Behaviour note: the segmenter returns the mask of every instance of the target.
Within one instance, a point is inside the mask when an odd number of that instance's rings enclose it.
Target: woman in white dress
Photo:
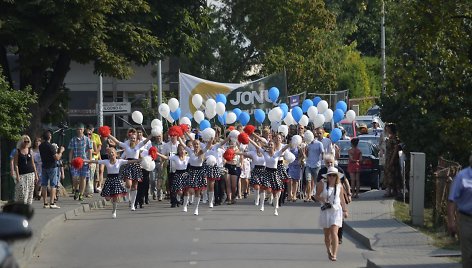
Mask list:
[[[339,227],[342,227],[342,223],[343,217],[347,217],[348,215],[347,207],[342,196],[343,187],[339,179],[344,175],[338,171],[338,169],[333,167],[329,167],[326,174],[321,175],[326,178],[317,183],[315,199],[322,203],[319,221],[319,225],[323,228],[325,243],[327,250],[328,256],[331,261],[336,261],[336,258],[339,244],[338,237],[338,231]]]

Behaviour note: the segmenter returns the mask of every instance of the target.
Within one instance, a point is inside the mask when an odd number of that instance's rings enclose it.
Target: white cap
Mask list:
[[[372,121],[372,123],[376,123],[379,124],[379,122],[378,118],[374,118]]]

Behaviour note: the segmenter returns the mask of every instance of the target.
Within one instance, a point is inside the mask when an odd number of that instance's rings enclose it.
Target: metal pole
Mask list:
[[[99,76],[99,93],[98,100],[99,104],[98,106],[99,110],[98,117],[98,127],[103,126],[103,78],[101,74]]]
[[[381,22],[381,49],[382,69],[382,94],[386,94],[386,58],[385,51],[386,53],[385,40],[385,6],[384,1],[382,1]]]
[[[113,102],[116,102],[117,98],[117,86],[116,79],[114,78],[112,78],[112,84],[113,98]],[[113,135],[117,135],[116,130],[116,117],[115,113],[113,113],[112,122]]]
[[[157,77],[158,95],[158,108],[162,103],[162,83],[161,66],[161,60],[159,60],[157,64]],[[162,122],[162,117],[160,113],[159,113],[158,117]]]

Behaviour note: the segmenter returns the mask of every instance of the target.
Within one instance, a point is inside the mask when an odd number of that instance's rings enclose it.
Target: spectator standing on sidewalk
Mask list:
[[[32,145],[32,152],[33,158],[38,175],[38,178],[41,178],[42,173],[42,163],[40,154],[39,150],[39,146],[41,143],[41,139],[40,137],[36,137]],[[40,200],[41,198],[41,190],[40,179],[35,185],[34,196],[35,200]]]
[[[74,158],[79,157],[85,160],[91,160],[93,147],[92,142],[88,137],[84,135],[84,124],[79,124],[76,129],[76,136],[71,139],[68,147],[69,151],[69,162],[71,163]],[[89,164],[84,163],[83,167],[79,169],[73,168],[75,167],[70,166],[72,176],[74,193],[74,200],[78,200],[83,201],[83,197],[85,189],[86,183],[86,179],[89,174]]]
[[[323,138],[323,132],[321,128],[317,128],[314,133],[315,139],[311,143],[306,146],[306,165],[305,167],[306,189],[304,202],[309,202],[313,194],[313,189],[315,184],[315,180],[318,176],[319,171],[321,168],[321,164],[323,157],[324,151],[324,147],[322,142],[319,140]]]
[[[40,144],[39,149],[42,161],[41,193],[44,205],[43,208],[60,208],[54,202],[54,198],[56,195],[56,187],[58,184],[58,178],[57,174],[58,170],[57,166],[56,161],[60,160],[64,151],[64,147],[62,145],[58,150],[51,144],[52,134],[48,129],[43,135],[43,142]],[[51,187],[50,200],[50,205],[46,201],[48,183]]]
[[[392,123],[387,125],[386,129],[386,133],[388,136],[386,143],[386,148],[384,172],[384,183],[387,188],[387,192],[385,197],[396,197],[402,187],[402,180],[400,163],[399,158],[399,151],[401,150],[400,141],[397,135],[396,125]]]
[[[359,138],[353,138],[351,141],[351,147],[348,151],[349,158],[348,161],[348,170],[351,180],[351,184],[354,190],[354,194],[353,198],[358,198],[358,196],[360,188],[360,177],[361,167],[360,162],[362,159],[362,153],[358,147],[359,142]]]
[[[464,268],[472,267],[472,188],[472,153],[469,158],[469,166],[458,173],[454,179],[450,188],[448,208],[448,228],[452,235],[456,234],[458,228],[461,247],[462,259],[462,264]],[[458,218],[455,217],[456,208],[458,211]]]
[[[34,162],[31,147],[31,138],[27,135],[23,135],[17,143],[17,151],[14,157],[14,165],[16,177],[15,184],[15,200],[22,202],[25,204],[32,204],[35,184],[39,180],[37,171]]]
[[[322,203],[319,219],[319,224],[322,229],[323,227],[325,244],[327,249],[328,256],[331,261],[336,261],[339,244],[338,235],[338,228],[342,226],[343,217],[347,217],[348,213],[346,205],[343,198],[343,187],[340,180],[343,174],[333,167],[329,167],[326,174],[322,176],[326,179],[321,181],[317,184],[315,199]]]
[[[93,144],[92,159],[95,160],[99,160],[102,147],[102,142],[100,137],[101,136],[96,133],[94,133],[94,127],[91,123],[87,127],[87,132],[91,135],[87,136],[92,140]],[[90,167],[90,178],[89,183],[93,183],[93,192],[95,193],[99,193],[101,189],[100,188],[100,178],[97,171],[98,169],[98,165],[96,164],[91,164]]]

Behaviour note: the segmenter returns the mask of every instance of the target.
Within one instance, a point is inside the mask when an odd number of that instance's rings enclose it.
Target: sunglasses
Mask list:
[[[29,140],[25,140],[24,143],[30,143],[30,141]]]

